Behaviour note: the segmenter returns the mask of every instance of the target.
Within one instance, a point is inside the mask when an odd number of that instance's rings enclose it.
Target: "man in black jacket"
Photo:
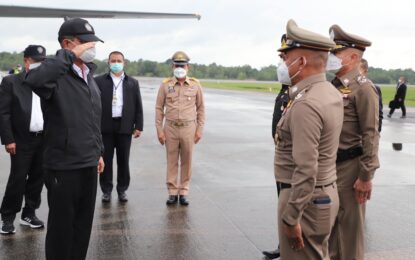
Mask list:
[[[97,171],[102,173],[104,166],[102,155],[104,150],[100,128],[101,116],[101,103],[100,92],[92,75],[96,66],[92,62],[95,56],[95,42],[100,40],[95,34],[93,27],[85,20],[77,18],[65,21],[61,26],[58,39],[62,48],[58,50],[54,58],[48,58],[37,68],[28,73],[25,80],[42,99],[42,107],[44,112],[45,124],[44,136],[45,140],[44,155],[44,166],[46,173],[46,179],[45,183],[48,190],[49,213],[46,240],[46,259],[85,259],[88,247],[92,225],[95,205],[97,186]]]
[[[282,84],[280,91],[275,100],[274,109],[272,120],[272,138],[275,142],[276,128],[278,123],[282,116],[282,114],[289,102],[289,85]],[[280,250],[279,245],[276,250],[268,251],[263,251],[262,253],[269,259],[275,259],[280,257]],[[279,186],[277,182],[276,188],[277,186],[277,193],[279,196],[280,190],[280,184]],[[275,161],[278,158],[274,158]]]
[[[381,88],[377,85],[374,85],[376,89],[379,99],[379,125],[378,130],[380,133],[382,128],[383,114],[383,104]],[[368,75],[368,71],[369,67],[368,62],[367,60],[362,58],[360,64],[359,70],[361,74],[361,75],[367,77]]]
[[[402,114],[401,118],[406,118],[406,108],[404,103],[406,96],[407,88],[407,84],[406,86],[407,81],[405,77],[401,76],[399,79],[395,96],[390,108],[391,108],[390,111],[388,115],[389,119],[391,117],[396,108],[401,108],[402,110]]]
[[[25,205],[21,216],[20,223],[34,228],[43,228],[44,224],[35,214],[35,210],[40,207],[43,182],[42,155],[43,136],[43,116],[41,108],[39,96],[33,93],[31,89],[28,85],[23,83],[27,71],[38,66],[45,59],[46,51],[44,47],[39,45],[29,45],[24,51],[24,63],[25,69],[20,73],[7,76],[3,81],[0,88],[0,120],[1,140],[10,156],[11,160],[11,170],[0,210],[2,221],[1,234],[11,234],[15,233],[15,228],[13,223],[17,212],[21,210],[24,195],[25,199]]]
[[[112,166],[115,148],[117,155],[117,186],[116,188],[120,202],[127,202],[126,189],[127,191],[130,181],[129,159],[132,136],[137,139],[143,130],[143,112],[141,96],[138,81],[133,78],[128,76],[124,71],[124,55],[118,51],[110,52],[108,62],[110,70],[111,71],[95,78],[96,81],[101,91],[102,111],[101,131],[105,149],[104,156],[105,170],[100,176],[100,185],[103,193],[102,198],[102,202],[110,202],[113,185],[113,168]]]

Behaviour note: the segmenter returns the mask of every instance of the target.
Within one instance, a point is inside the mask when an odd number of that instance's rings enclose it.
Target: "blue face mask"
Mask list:
[[[114,73],[118,73],[124,70],[123,69],[124,64],[122,63],[110,63],[110,70]]]

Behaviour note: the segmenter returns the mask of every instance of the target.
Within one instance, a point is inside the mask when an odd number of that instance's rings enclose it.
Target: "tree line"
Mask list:
[[[194,77],[204,79],[231,79],[244,80],[246,79],[262,81],[276,81],[276,65],[271,65],[258,69],[254,68],[249,65],[237,66],[224,66],[213,63],[208,65],[198,64],[191,64],[190,74]],[[170,59],[163,62],[158,62],[141,59],[137,61],[126,61],[125,71],[128,75],[135,76],[158,77],[167,77],[172,75],[171,64]],[[370,67],[368,76],[374,83],[381,84],[395,84],[400,76],[405,76],[410,84],[414,84],[415,80],[415,71],[411,69],[393,69],[387,70],[380,68],[376,68]],[[18,53],[0,52],[0,70],[7,71],[19,64],[23,63],[23,53]],[[107,60],[94,60],[98,67],[96,73],[100,74],[108,71]],[[328,74],[329,78],[333,77],[333,74]]]

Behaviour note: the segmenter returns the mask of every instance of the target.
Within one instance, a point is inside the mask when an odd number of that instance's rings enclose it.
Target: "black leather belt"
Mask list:
[[[291,188],[292,185],[287,183],[277,182],[277,186],[279,189],[279,190]]]
[[[121,117],[113,117],[112,119],[116,121],[119,121],[123,118]]]
[[[287,189],[291,188],[292,186],[291,184],[287,183],[277,182],[277,186],[280,190]],[[314,187],[317,188],[321,188],[319,189],[331,186],[335,183],[333,181],[332,183],[324,185],[318,185]]]
[[[362,155],[363,155],[363,148],[360,146],[356,147],[355,147],[345,150],[339,149],[337,152],[337,156],[336,163],[337,163],[353,159]]]
[[[30,132],[28,133],[32,136],[36,136],[34,137],[38,136],[42,136],[43,135],[43,131],[40,131],[36,132]]]

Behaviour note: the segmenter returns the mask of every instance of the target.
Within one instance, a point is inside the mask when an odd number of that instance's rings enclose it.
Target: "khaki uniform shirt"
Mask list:
[[[197,132],[202,134],[205,120],[205,109],[202,88],[199,81],[194,78],[186,78],[183,86],[180,86],[180,84],[175,77],[164,79],[159,89],[156,104],[156,123],[157,133],[159,134],[163,132],[163,119],[165,118],[172,121],[191,121],[195,120],[197,123]]]
[[[358,146],[363,146],[363,155],[359,158],[360,168],[359,179],[366,181],[372,179],[375,171],[379,166],[378,156],[379,136],[378,128],[379,122],[379,99],[375,88],[372,82],[364,76],[360,75],[359,71],[355,69],[342,77],[333,79],[333,83],[343,95],[344,109],[344,121],[340,139],[339,149],[349,149]]]
[[[336,157],[343,120],[343,105],[341,96],[326,79],[325,74],[317,74],[307,78],[290,88],[290,102],[277,126],[277,142],[275,170],[277,181],[292,184],[290,197],[286,208],[282,215],[284,222],[291,225],[299,223],[303,212],[312,197],[316,185],[327,185],[336,181]]]

